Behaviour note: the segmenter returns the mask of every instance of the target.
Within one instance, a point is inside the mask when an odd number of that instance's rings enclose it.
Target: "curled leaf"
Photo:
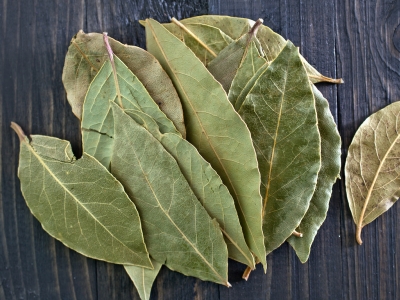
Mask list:
[[[96,33],[84,33],[81,29],[72,39],[66,55],[62,78],[67,94],[67,98],[72,108],[73,113],[80,119],[82,118],[82,109],[84,100],[90,84],[97,73],[100,70],[107,58],[107,51],[104,45],[102,34]],[[135,75],[141,81],[148,91],[148,92],[161,109],[172,121],[181,134],[185,137],[185,131],[182,108],[179,98],[169,78],[155,58],[150,54],[144,50],[138,47],[125,45],[109,37],[111,47],[113,51],[120,59]]]
[[[350,208],[354,221],[357,225],[356,238],[358,243],[362,245],[361,232],[362,228],[374,220],[386,211],[398,200],[400,193],[400,125],[398,121],[400,116],[400,102],[395,102],[373,114],[365,120],[357,131],[349,148],[345,166],[346,190]]]
[[[18,134],[21,142],[18,175],[20,179],[22,193],[32,213],[41,223],[44,230],[70,248],[89,257],[119,264],[135,265],[148,268],[153,268],[144,242],[140,218],[135,206],[126,194],[121,184],[94,158],[84,153],[82,158],[76,160],[74,156],[69,142],[51,137],[36,135],[31,136],[30,142],[17,124],[12,123],[12,127]]]

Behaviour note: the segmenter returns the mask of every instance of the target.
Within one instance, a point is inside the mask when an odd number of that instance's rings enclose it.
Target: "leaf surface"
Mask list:
[[[346,187],[346,191],[349,204],[354,220],[357,226],[356,238],[358,243],[362,245],[361,232],[362,228],[374,220],[389,209],[398,199],[400,195],[400,132],[400,126],[398,121],[400,116],[400,102],[395,102],[373,114],[364,121],[356,133],[349,148],[345,167]]]
[[[204,160],[195,147],[187,141],[176,134],[170,133],[161,134],[157,125],[151,117],[144,113],[136,110],[125,110],[126,113],[150,132],[164,147],[175,159],[179,166],[181,171],[188,182],[193,192],[211,217],[217,220],[220,225],[222,231],[228,248],[229,257],[233,259],[249,266],[253,269],[255,265],[254,259],[245,241],[236,210],[234,204],[234,200],[216,172],[212,168],[208,162]]]
[[[175,23],[167,23],[162,25],[166,28],[173,34],[187,45],[202,62],[205,66],[206,65],[217,56],[220,51],[234,41],[234,40],[217,28],[209,25],[197,23],[187,23],[183,25],[177,20],[178,25]]]
[[[12,128],[18,133],[21,142],[18,175],[21,182],[21,189],[25,199],[32,213],[40,222],[44,230],[70,248],[86,256],[119,264],[129,264],[153,268],[144,242],[139,214],[134,205],[126,194],[121,184],[94,158],[84,153],[82,158],[76,160],[74,156],[69,142],[51,137],[36,135],[31,136],[30,142],[17,124],[12,123]]]
[[[115,143],[111,161],[111,172],[123,185],[127,193],[136,205],[142,220],[143,231],[147,247],[152,258],[159,262],[165,262],[167,267],[189,276],[194,276],[203,280],[212,281],[229,286],[227,279],[227,248],[217,222],[212,220],[193,193],[174,159],[152,135],[127,115],[116,104],[112,103],[113,118],[115,123],[114,139]]]
[[[139,109],[152,116],[160,127],[161,132],[174,132],[178,133],[174,125],[157,106],[143,85],[138,79],[118,57],[114,56],[114,60],[118,83],[116,83],[113,74],[113,70],[111,62],[107,60],[94,79],[89,88],[85,99],[81,125],[82,129],[83,148],[85,152],[95,157],[105,166],[109,168],[110,161],[113,148],[114,120],[113,120],[109,102],[114,101],[119,102],[118,93],[119,90],[123,107],[127,109]]]
[[[263,228],[265,239],[265,244],[267,255],[283,243],[292,233],[299,224],[307,210],[316,185],[317,175],[320,168],[320,138],[318,130],[314,99],[308,78],[296,47],[289,40],[286,46],[263,74],[259,78],[238,111],[250,129],[256,150],[261,177],[261,194],[263,198]]]
[[[188,139],[217,172],[235,200],[236,207],[246,240],[249,247],[266,267],[266,263],[261,224],[261,201],[259,191],[260,180],[255,153],[251,140],[250,134],[245,124],[234,110],[221,86],[206,69],[189,48],[156,21],[149,18],[146,22],[146,34],[147,48],[159,61],[171,78],[179,94],[184,109]]]
[[[141,299],[144,300],[149,300],[152,286],[163,264],[159,263],[153,259],[152,262],[154,269],[148,269],[135,266],[129,266],[125,265],[124,267],[129,276],[133,282],[138,292]]]
[[[307,261],[310,253],[310,249],[317,232],[324,221],[329,207],[329,201],[331,197],[332,187],[340,173],[341,163],[341,139],[332,115],[330,111],[328,102],[313,84],[312,86],[313,92],[316,102],[316,106],[318,121],[318,127],[321,138],[321,168],[318,175],[317,185],[311,200],[309,208],[306,214],[302,220],[296,231],[302,234],[301,238],[294,236],[289,237],[288,241],[303,264]]]
[[[233,80],[239,68],[247,54],[249,47],[257,45],[260,50],[260,55],[263,55],[260,44],[257,39],[256,36],[258,29],[262,23],[262,20],[258,20],[250,31],[246,33],[236,41],[232,43],[220,52],[218,56],[213,60],[210,63],[207,68],[214,77],[223,87],[228,94],[231,85]]]
[[[107,52],[104,46],[103,38],[102,34],[96,33],[86,33],[79,31],[71,41],[65,60],[62,78],[67,94],[67,98],[72,108],[74,114],[81,120],[84,99],[90,84],[94,77],[107,59]],[[109,37],[110,44],[113,51],[121,60],[138,78],[146,88],[151,96],[161,109],[172,121],[181,134],[185,137],[185,130],[183,118],[183,113],[179,98],[169,78],[155,58],[150,54],[144,50],[138,47],[125,45]]]

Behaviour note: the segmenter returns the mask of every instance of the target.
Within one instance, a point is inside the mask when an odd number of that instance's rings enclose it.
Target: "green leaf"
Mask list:
[[[210,63],[207,68],[214,77],[223,87],[228,94],[231,85],[233,80],[236,74],[238,69],[244,60],[248,52],[249,46],[258,46],[258,49],[260,49],[260,55],[263,56],[260,44],[256,37],[257,32],[259,28],[262,23],[262,19],[258,20],[250,31],[246,33],[236,41],[232,43],[220,52],[218,56],[213,60]]]
[[[189,276],[194,276],[204,280],[212,281],[229,286],[227,279],[227,263],[228,253],[222,234],[216,221],[212,220],[193,193],[174,159],[152,135],[127,115],[116,104],[112,103],[113,118],[115,123],[114,129],[114,144],[115,150],[112,154],[111,165],[111,172],[123,185],[127,193],[136,205],[142,220],[143,231],[147,247],[152,258],[159,262],[165,262],[167,267]]]
[[[373,114],[365,120],[357,131],[349,148],[345,166],[346,188],[347,197],[352,215],[357,227],[356,238],[358,243],[362,245],[361,232],[362,228],[374,220],[389,209],[398,199],[400,195],[400,149],[399,145],[400,137],[400,126],[398,121],[400,116],[400,102],[395,102]]]
[[[170,133],[161,134],[157,125],[151,117],[144,113],[136,110],[124,110],[127,114],[144,127],[154,136],[175,159],[179,166],[181,171],[188,182],[193,192],[211,217],[217,220],[224,235],[225,241],[227,245],[229,257],[237,261],[244,263],[254,270],[255,264],[254,259],[245,241],[236,210],[234,204],[234,200],[216,172],[212,168],[209,163],[205,161],[194,146],[176,134]]]
[[[74,114],[81,120],[82,114],[82,108],[86,93],[92,80],[107,59],[107,52],[104,46],[103,38],[102,34],[96,33],[90,33],[86,34],[81,30],[72,38],[65,60],[62,78],[67,94],[67,98],[72,108]],[[179,98],[169,78],[155,58],[144,50],[138,47],[125,45],[113,39],[109,38],[113,51],[121,60],[138,78],[146,88],[151,96],[161,109],[172,121],[181,134],[185,137],[185,130],[182,109]]]
[[[152,99],[143,85],[138,79],[118,57],[114,56],[114,62],[117,75],[117,83],[113,76],[113,70],[111,62],[107,60],[94,79],[88,90],[84,104],[81,127],[82,127],[83,148],[85,152],[95,157],[105,166],[109,169],[109,165],[113,148],[114,123],[109,105],[109,101],[114,101],[119,102],[119,94],[121,97],[122,106],[127,109],[139,109],[152,116],[160,127],[161,132],[175,132],[179,134],[170,120],[159,110],[157,105]]]
[[[95,159],[85,153],[81,159],[76,160],[74,156],[69,142],[51,137],[36,135],[31,136],[31,143],[17,124],[12,123],[12,127],[18,134],[21,142],[18,175],[20,179],[22,193],[32,213],[40,222],[44,230],[70,248],[89,257],[119,264],[131,264],[149,268],[153,268],[144,243],[139,215],[134,205],[125,193],[121,184]]]
[[[307,75],[296,47],[289,41],[279,55],[259,78],[238,111],[248,126],[252,134],[253,142],[256,149],[262,184],[261,193],[264,199],[262,210],[266,252],[270,253],[286,240],[300,223],[307,210],[316,185],[317,175],[320,168],[320,138],[318,130],[314,99]]]
[[[187,45],[202,62],[205,66],[206,65],[217,56],[220,51],[234,41],[219,29],[215,27],[203,24],[195,23],[187,23],[184,25],[175,19],[174,18],[172,23],[163,24],[168,30]]]
[[[295,251],[301,262],[305,263],[308,259],[310,253],[310,249],[318,230],[324,221],[329,207],[329,201],[331,197],[332,187],[339,175],[341,166],[341,139],[332,115],[330,111],[328,102],[313,84],[312,86],[313,92],[316,102],[316,106],[318,121],[318,127],[321,137],[321,168],[318,177],[316,189],[310,203],[309,209],[296,230],[302,234],[302,238],[294,236],[289,237],[288,241]]]
[[[249,247],[262,263],[266,266],[265,254],[261,224],[261,200],[259,192],[260,176],[258,171],[257,162],[249,131],[244,123],[234,110],[221,86],[206,69],[203,65],[187,47],[160,24],[149,18],[146,22],[146,32],[147,48],[159,61],[171,78],[179,94],[184,109],[188,140],[198,149],[200,153],[211,165],[217,172],[233,196],[246,240]]]
[[[155,269],[150,269],[142,268],[135,266],[129,266],[125,265],[124,267],[129,276],[133,282],[138,292],[141,299],[144,300],[149,300],[152,286],[154,281],[158,274],[163,264],[159,263],[155,260],[151,260],[151,261]]]

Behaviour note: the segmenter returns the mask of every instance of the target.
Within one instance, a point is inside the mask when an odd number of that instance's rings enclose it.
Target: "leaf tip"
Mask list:
[[[10,127],[15,131],[19,138],[21,142],[25,141],[26,136],[22,129],[17,123],[13,122],[12,121]]]

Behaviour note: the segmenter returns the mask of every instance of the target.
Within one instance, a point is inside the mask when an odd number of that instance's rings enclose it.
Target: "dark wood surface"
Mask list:
[[[322,84],[318,86],[328,100],[343,140],[343,164],[351,140],[357,128],[367,116],[390,103],[400,100],[400,1],[333,0],[329,1],[317,0],[302,1],[290,0],[271,1],[219,0],[158,0],[115,1],[95,0],[21,0],[17,1],[3,0],[0,6],[0,120],[1,132],[0,267],[0,299],[140,299],[123,267],[86,258],[67,248],[44,232],[39,223],[30,213],[21,194],[17,175],[19,141],[9,126],[11,121],[17,121],[27,133],[50,135],[70,140],[77,156],[81,154],[78,120],[74,117],[66,100],[61,78],[64,59],[70,39],[80,29],[99,32],[108,31],[109,35],[125,43],[144,46],[144,31],[136,21],[149,16],[163,22],[174,16],[179,19],[202,14],[223,14],[252,18],[263,18],[265,24],[295,43],[309,62],[325,75],[344,78],[345,84],[339,85]],[[151,299],[400,299],[400,207],[399,203],[363,230],[363,246],[357,246],[354,238],[355,228],[346,199],[344,180],[340,180],[334,187],[327,219],[316,237],[309,261],[302,265],[286,243],[268,256],[268,270],[266,276],[259,266],[247,283],[240,279],[244,266],[231,261],[229,270],[231,289],[180,275],[163,268],[153,287]]]

